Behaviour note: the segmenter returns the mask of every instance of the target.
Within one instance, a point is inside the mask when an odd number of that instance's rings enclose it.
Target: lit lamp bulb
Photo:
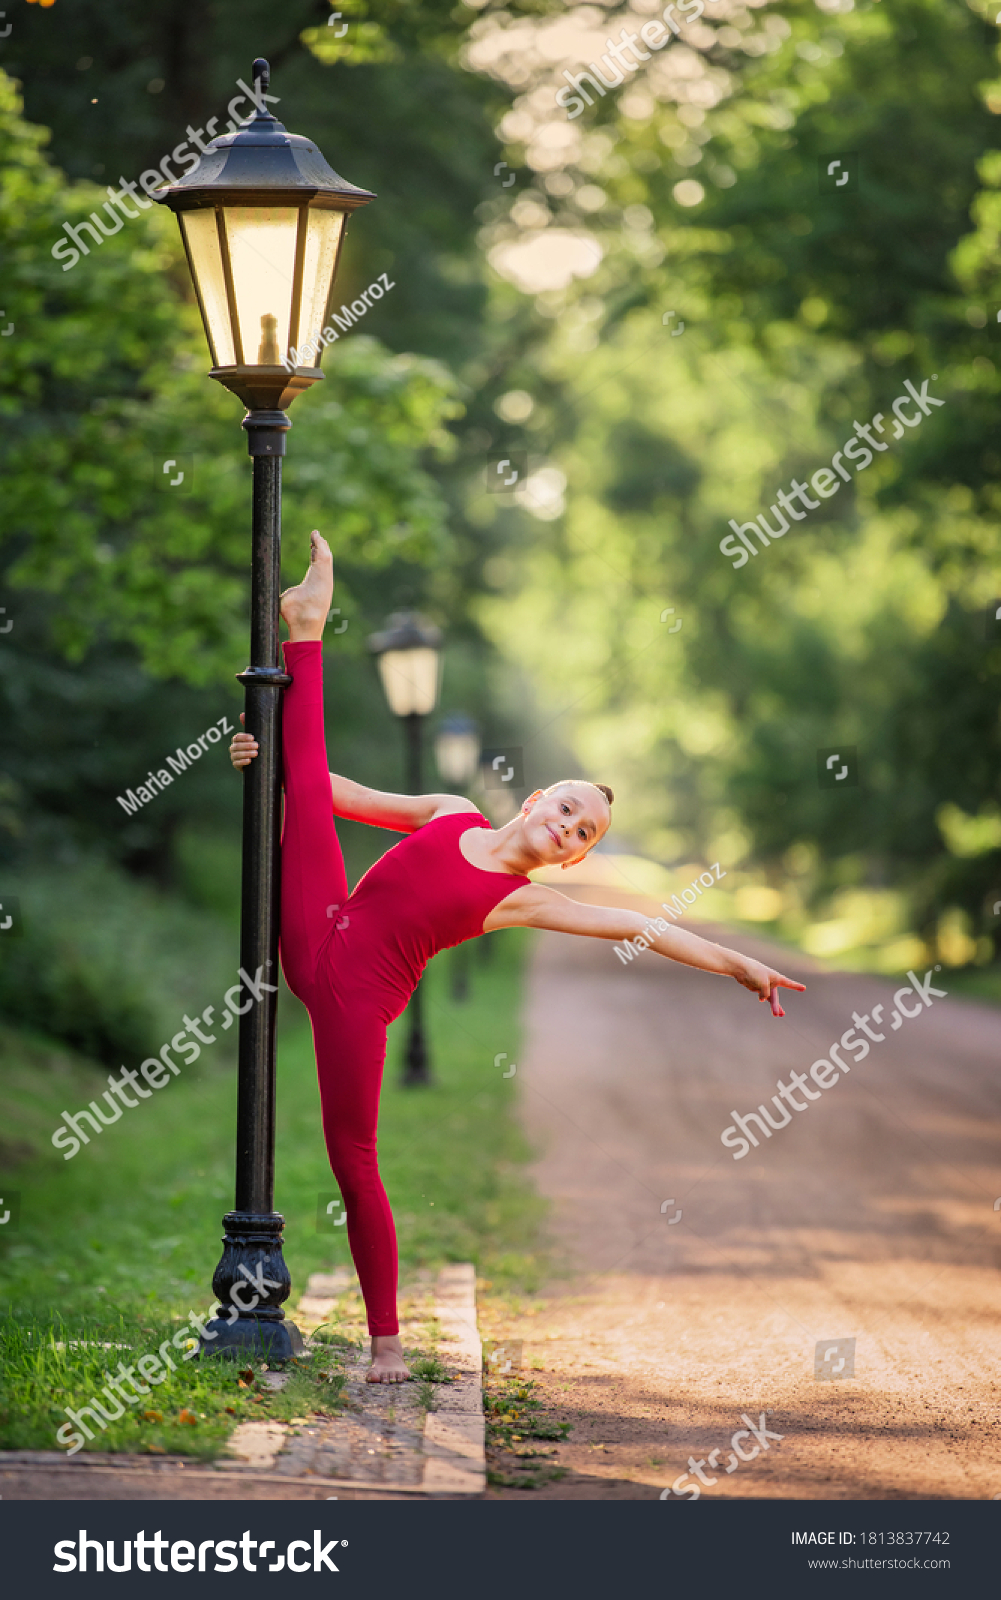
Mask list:
[[[258,356],[258,366],[276,366],[280,364],[280,358],[277,341],[277,320],[274,315],[264,314],[261,318],[261,339]]]

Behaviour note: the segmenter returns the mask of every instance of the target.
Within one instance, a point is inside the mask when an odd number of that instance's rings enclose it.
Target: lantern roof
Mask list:
[[[410,610],[390,614],[387,628],[369,636],[367,642],[369,650],[374,654],[415,649],[440,649],[443,641],[441,630],[417,613]]]
[[[351,210],[376,198],[373,193],[348,182],[331,167],[313,141],[301,135],[292,134],[267,110],[258,110],[253,119],[240,130],[218,136],[209,143],[196,168],[151,197],[177,210],[219,201],[244,202],[254,194],[269,200],[295,193],[303,200],[324,196],[340,210]],[[253,63],[252,78],[265,93],[271,80],[269,62],[260,58]]]

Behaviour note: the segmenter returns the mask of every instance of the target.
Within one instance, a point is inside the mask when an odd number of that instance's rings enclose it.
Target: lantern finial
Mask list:
[[[267,60],[263,58],[258,58],[252,63],[252,78],[256,88],[259,81],[261,92],[267,93],[270,83],[270,66]]]

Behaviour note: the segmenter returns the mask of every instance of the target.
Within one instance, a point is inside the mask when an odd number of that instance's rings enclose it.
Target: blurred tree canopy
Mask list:
[[[489,633],[548,686],[551,714],[565,706],[586,770],[617,787],[617,818],[667,863],[721,858],[730,870],[751,865],[787,895],[788,932],[827,917],[825,955],[867,942],[838,912],[850,901],[896,899],[896,929],[920,932],[892,947],[960,962],[991,957],[1001,879],[998,574],[997,328],[1001,167],[995,146],[1001,84],[986,82],[999,34],[982,0],[822,0],[770,6],[711,0],[673,45],[571,119],[554,104],[562,70],[584,71],[625,23],[635,31],[658,7],[636,1],[541,18],[490,9],[474,24],[471,63],[517,94],[499,129],[522,184],[484,212],[483,244],[500,276],[535,298],[534,342],[509,376],[531,399],[509,441],[561,469],[567,512],[522,546],[478,611]],[[945,401],[873,460],[842,492],[736,571],[719,547],[731,524],[746,524],[795,478],[807,481],[853,433],[905,392],[904,379]],[[857,746],[860,782],[839,792],[819,786],[817,751]],[[594,243],[591,264],[556,282],[552,264],[559,233]],[[508,514],[474,495],[471,513],[496,524]],[[827,169],[837,159],[852,181],[837,188]]]
[[[451,630],[452,694],[481,715],[490,741],[522,743],[532,783],[560,777],[568,761],[617,788],[616,829],[668,864],[719,858],[735,881],[767,881],[787,909],[776,925],[828,955],[881,939],[888,971],[924,957],[986,961],[998,943],[1001,849],[997,524],[1001,175],[996,24],[984,0],[708,0],[673,42],[572,118],[555,95],[620,33],[660,16],[657,0],[593,4],[342,0],[349,31],[338,38],[325,2],[185,8],[82,0],[53,27],[54,10],[21,16],[5,59],[23,84],[29,122],[52,128],[52,167],[10,101],[2,193],[6,315],[26,330],[0,366],[9,503],[4,550],[71,652],[111,642],[144,694],[194,694],[228,676],[241,655],[248,470],[234,406],[205,382],[202,340],[167,217],[132,223],[64,277],[47,252],[60,227],[103,201],[105,183],[136,176],[230,99],[255,54],[269,57],[282,121],[314,137],[337,169],[380,196],[352,225],[341,276],[345,299],[384,269],[397,283],[361,337],[335,345],[326,386],[292,412],[286,525],[295,538],[318,520],[336,528],[345,589],[360,621],[346,633],[336,703],[342,755],[373,781],[398,782],[393,762],[367,731],[374,689],[354,662],[363,624],[394,603],[425,603]],[[786,535],[735,571],[720,541],[830,461],[859,424],[891,412],[907,381],[944,400]],[[145,474],[184,447],[213,462],[186,502],[167,501]],[[489,456],[526,451],[530,474],[511,499],[484,491]],[[858,787],[820,787],[817,751],[858,747]]]

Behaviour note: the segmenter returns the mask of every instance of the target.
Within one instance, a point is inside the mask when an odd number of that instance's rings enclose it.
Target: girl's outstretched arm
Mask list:
[[[460,796],[433,794],[417,796],[401,795],[377,791],[336,774],[330,773],[333,812],[337,816],[404,833],[411,833],[436,816],[461,811],[476,812],[474,803]],[[237,732],[232,739],[229,752],[232,764],[239,771],[258,755],[258,742],[246,732]]]
[[[666,923],[666,919],[647,917],[638,911],[580,903],[547,886],[536,884],[515,890],[490,913],[484,924],[485,931],[511,926],[529,926],[617,941],[642,939],[647,947],[676,962],[730,977],[771,1004],[773,1016],[785,1015],[777,995],[780,986],[803,992],[806,986],[755,960],[684,929]],[[633,946],[641,954],[644,945]]]

